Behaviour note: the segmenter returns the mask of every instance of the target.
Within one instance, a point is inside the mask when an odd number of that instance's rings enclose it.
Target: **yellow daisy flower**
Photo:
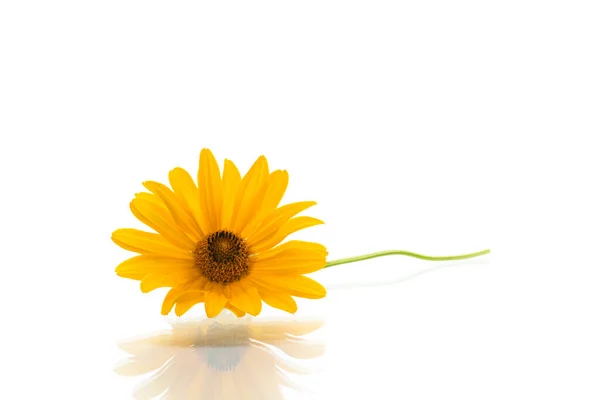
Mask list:
[[[306,201],[279,206],[288,184],[288,173],[284,170],[270,171],[265,156],[259,157],[243,178],[232,161],[225,160],[222,175],[218,164],[210,150],[202,149],[196,184],[189,173],[180,167],[169,172],[170,187],[157,182],[148,181],[143,184],[148,192],[137,193],[129,206],[134,216],[157,233],[133,229],[118,229],[112,235],[112,240],[122,248],[140,254],[121,263],[115,270],[119,276],[141,281],[141,291],[148,292],[161,287],[171,287],[163,302],[162,314],[167,315],[175,306],[175,312],[179,317],[196,304],[203,303],[208,317],[216,317],[225,307],[240,317],[247,313],[256,316],[261,312],[263,301],[270,306],[293,313],[298,309],[292,296],[312,299],[323,298],[327,294],[323,286],[304,275],[322,269],[326,264],[327,250],[322,244],[293,240],[282,243],[290,234],[324,222],[311,217],[296,215],[317,203]]]
[[[322,343],[303,337],[319,329],[324,324],[320,321],[253,321],[248,318],[230,320],[219,315],[219,318],[200,321],[175,322],[170,330],[122,342],[119,347],[130,356],[114,369],[121,376],[146,376],[134,391],[134,398],[141,399],[167,398],[172,399],[219,399],[223,400],[256,399],[283,399],[283,387],[302,391],[306,389],[302,384],[303,377],[313,372],[313,363],[324,354],[325,347]]]

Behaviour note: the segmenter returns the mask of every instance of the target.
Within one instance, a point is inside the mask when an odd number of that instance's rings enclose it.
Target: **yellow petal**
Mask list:
[[[171,287],[173,286],[170,281],[170,276],[166,274],[162,273],[152,273],[145,276],[140,283],[140,288],[143,293],[147,293],[157,288],[164,287]]]
[[[205,218],[208,222],[208,226],[202,228],[203,232],[207,233],[216,231],[220,225],[221,212],[222,206],[222,184],[219,167],[211,151],[207,149],[202,149],[200,156],[200,164],[198,174],[198,183],[201,211]]]
[[[232,230],[236,233],[240,233],[256,211],[256,205],[264,196],[269,175],[267,159],[262,155],[256,161],[241,181],[236,196],[233,219],[231,224]]]
[[[304,274],[318,271],[323,268],[326,264],[325,256],[321,253],[302,250],[291,249],[281,252],[276,256],[264,261],[257,262],[252,265],[253,272],[259,273],[276,274]]]
[[[152,189],[161,200],[170,213],[173,219],[190,238],[194,241],[199,241],[203,236],[202,230],[199,227],[191,211],[188,210],[186,205],[181,202],[175,194],[167,187],[161,184],[156,185],[152,185],[148,182],[143,183],[148,185],[148,187],[152,187]]]
[[[175,312],[177,316],[181,316],[191,309],[195,305],[199,303],[204,301],[204,292],[200,291],[187,291],[175,298],[176,305],[175,306]]]
[[[197,274],[199,275],[197,276],[186,285],[184,287],[188,288],[188,290],[204,290],[207,284],[208,284],[208,280],[203,276],[201,274]],[[197,268],[196,271],[198,271]]]
[[[292,297],[287,294],[279,292],[274,292],[261,288],[258,292],[262,300],[266,303],[272,307],[286,311],[293,314],[297,311],[297,305],[295,301]]]
[[[262,304],[260,297],[255,287],[245,282],[239,282],[229,285],[231,292],[230,304],[251,315],[256,316],[261,312]]]
[[[326,248],[321,244],[313,242],[302,241],[298,240],[292,240],[266,251],[256,254],[252,255],[252,262],[264,261],[276,257],[280,253],[287,250],[302,250],[319,253],[326,257],[327,253]]]
[[[300,275],[277,275],[251,274],[247,279],[251,281],[260,287],[273,291],[287,293],[293,296],[314,299],[323,298],[326,294],[326,289],[320,284],[310,278]]]
[[[130,204],[131,211],[139,220],[153,229],[164,237],[175,246],[185,250],[189,250],[195,248],[195,242],[190,239],[186,234],[181,231],[178,225],[173,219],[169,212],[165,208],[157,206],[143,199],[135,198]]]
[[[217,316],[223,309],[228,300],[223,291],[220,285],[212,285],[209,290],[205,290],[205,308],[206,314],[208,318],[213,318]]]
[[[196,269],[188,269],[186,270],[178,270],[180,271],[166,273],[161,271],[159,272],[153,272],[145,276],[140,283],[140,288],[143,293],[147,293],[155,289],[163,287],[171,287],[180,286],[186,284],[190,281],[201,277]]]
[[[144,254],[127,259],[116,267],[116,273],[121,277],[140,280],[146,275],[150,273],[161,271],[165,272],[180,269],[189,269],[194,268],[194,264],[192,260],[187,260],[156,256],[148,254]]]
[[[255,243],[249,243],[253,251],[257,253],[270,249],[278,244],[291,234],[300,230],[320,224],[324,224],[324,222],[316,218],[305,216],[299,216],[291,219],[284,223],[276,233],[266,237],[262,240]]]
[[[149,203],[153,204],[158,207],[161,207],[166,209],[164,204],[160,198],[156,195],[153,193],[144,192],[140,192],[135,194],[135,198],[138,199],[149,202]]]
[[[282,199],[288,186],[289,176],[287,170],[276,170],[270,175],[270,179],[269,188],[267,192],[263,206],[264,209],[269,212],[273,210],[278,206]]]
[[[175,168],[169,172],[169,181],[175,194],[183,204],[188,214],[188,218],[191,217],[190,225],[193,230],[199,234],[199,238],[203,237],[204,235],[200,227],[199,221],[203,218],[201,214],[199,192],[197,187],[189,173],[185,170],[181,168]]]
[[[176,287],[178,288],[173,288],[169,290],[169,291],[165,297],[162,304],[161,313],[163,315],[168,315],[174,306],[175,304],[175,299],[183,293],[184,293],[185,289],[180,288]]]
[[[171,191],[169,187],[161,183],[153,181],[145,181],[141,184],[146,188],[153,194],[157,196],[158,195],[157,193],[158,189],[162,189],[167,192],[168,192],[172,195],[175,202],[177,202],[177,200],[175,194]]]
[[[227,303],[225,307],[226,308],[233,312],[238,318],[240,318],[246,315],[246,312],[243,311],[234,306],[229,303]]]
[[[299,213],[316,204],[314,201],[306,201],[302,202],[298,202],[289,204],[278,208],[270,213],[260,225],[255,232],[252,233],[248,238],[249,243],[257,243],[276,232],[280,229],[282,225],[294,216]]]
[[[158,234],[146,232],[135,229],[128,229],[119,229],[113,232],[112,239],[117,245],[127,250],[143,254],[151,253],[168,257],[183,259],[193,259],[192,253],[175,247]]]
[[[231,222],[234,210],[236,196],[241,180],[240,174],[234,163],[226,159],[224,163],[223,180],[223,202],[221,224],[220,229],[232,230]]]
[[[269,177],[268,183],[263,198],[256,200],[260,202],[260,204],[256,203],[256,210],[254,215],[243,229],[242,233],[242,237],[248,237],[264,219],[268,215],[278,206],[284,194],[288,184],[288,179],[289,179],[287,171],[275,170]]]

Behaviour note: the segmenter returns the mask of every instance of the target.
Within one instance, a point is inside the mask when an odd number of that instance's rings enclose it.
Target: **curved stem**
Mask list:
[[[419,254],[412,252],[400,250],[394,250],[382,251],[358,256],[329,261],[324,268],[332,267],[332,266],[350,263],[388,255],[402,255],[430,261],[438,261],[459,260],[473,258],[490,253],[490,249],[487,249],[474,253],[452,256],[428,256]]]

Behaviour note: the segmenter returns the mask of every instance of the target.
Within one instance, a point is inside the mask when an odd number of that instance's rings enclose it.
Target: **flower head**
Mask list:
[[[134,229],[117,229],[111,239],[122,248],[140,254],[121,263],[115,270],[119,276],[141,281],[141,291],[148,292],[160,287],[171,287],[163,302],[162,313],[166,315],[175,307],[176,315],[182,315],[197,303],[204,303],[207,317],[216,317],[225,307],[240,317],[247,313],[256,316],[261,312],[263,301],[273,307],[294,313],[298,307],[292,296],[315,299],[325,297],[326,291],[320,284],[303,275],[321,269],[326,265],[327,252],[323,244],[294,240],[281,243],[292,233],[324,222],[311,217],[295,215],[316,204],[310,200],[279,206],[288,184],[288,173],[282,169],[270,172],[264,155],[258,158],[243,178],[232,161],[225,160],[222,175],[218,164],[209,149],[202,149],[197,182],[183,168],[176,168],[169,172],[170,187],[156,182],[148,181],[143,183],[148,191],[136,194],[130,205],[132,214],[156,232],[147,232]]]

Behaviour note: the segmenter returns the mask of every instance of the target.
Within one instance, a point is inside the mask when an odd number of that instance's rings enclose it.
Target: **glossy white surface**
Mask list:
[[[226,334],[218,346],[184,348],[177,380],[158,383],[184,399],[188,388],[205,381],[205,398],[238,398],[279,399],[499,399],[597,399],[600,351],[598,318],[600,273],[596,252],[600,225],[597,146],[600,79],[598,5],[593,1],[423,2],[221,2],[206,6],[188,2],[125,1],[2,2],[0,8],[0,174],[3,184],[1,204],[3,317],[0,346],[5,371],[1,388],[9,399],[127,399],[148,377],[122,377],[114,371],[128,356],[116,343],[169,328],[176,318],[159,316],[164,290],[141,294],[136,282],[115,277],[114,267],[129,255],[109,241],[113,229],[138,226],[127,205],[144,180],[166,181],[168,170],[179,165],[194,172],[200,148],[210,147],[218,159],[232,158],[244,172],[255,158],[264,153],[273,169],[288,169],[291,181],[284,202],[313,199],[319,204],[307,214],[327,222],[295,237],[325,243],[333,259],[396,247],[432,255],[457,254],[491,248],[492,254],[477,260],[440,264],[400,257],[389,257],[326,269],[312,275],[329,289],[326,300],[302,301],[296,319],[322,322],[322,326],[305,337],[313,348],[276,339],[294,355],[284,360],[281,353],[234,345]],[[289,333],[289,315],[268,308],[252,325],[276,320],[281,332]],[[306,373],[274,376],[273,369],[278,362]],[[285,377],[312,392],[279,388]],[[203,310],[197,306],[184,321],[203,319]],[[222,374],[210,366],[245,365]],[[244,344],[241,332],[230,335]]]

